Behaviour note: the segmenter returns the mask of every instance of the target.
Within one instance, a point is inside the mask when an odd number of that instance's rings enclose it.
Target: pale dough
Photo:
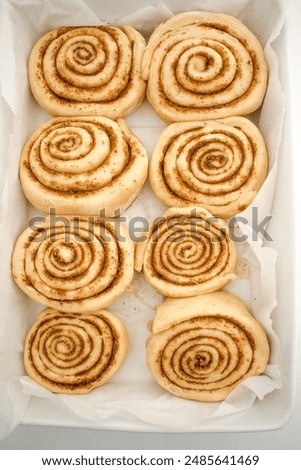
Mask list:
[[[217,120],[173,123],[165,129],[158,140],[150,161],[149,176],[151,185],[154,191],[163,203],[169,206],[184,207],[193,204],[197,204],[206,208],[215,216],[226,218],[234,216],[250,205],[264,181],[266,177],[268,168],[268,156],[264,139],[258,128],[249,120],[243,117],[236,116]]]
[[[135,110],[145,97],[145,82],[141,76],[141,64],[145,46],[145,41],[142,35],[130,26],[117,27],[109,25],[99,26],[63,27],[51,31],[38,40],[31,52],[28,65],[29,82],[33,95],[42,108],[51,114],[60,116],[91,115],[102,115],[113,119],[127,115]]]
[[[245,304],[237,297],[232,294],[222,291],[190,298],[176,299],[168,299],[159,306],[152,327],[152,334],[147,344],[147,365],[160,385],[171,393],[180,397],[193,400],[214,402],[224,400],[241,381],[248,377],[262,374],[265,370],[269,359],[269,344],[267,336],[263,328],[248,310]]]
[[[229,15],[207,12],[196,11],[177,14],[157,27],[150,38],[143,59],[143,77],[147,82],[147,99],[162,119],[168,122],[214,119],[236,115],[245,115],[254,111],[261,105],[267,88],[268,70],[263,50],[259,42],[252,32],[239,20]]]
[[[24,347],[24,365],[28,376],[36,382],[54,393],[75,394],[85,394],[109,381],[118,370],[126,358],[128,347],[128,335],[122,322],[111,313],[105,310],[101,310],[91,313],[65,313],[47,308],[40,313],[38,318],[26,335]]]

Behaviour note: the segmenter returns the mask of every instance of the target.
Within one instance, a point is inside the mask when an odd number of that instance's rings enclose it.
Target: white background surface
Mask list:
[[[297,389],[295,407],[289,422],[281,430],[246,433],[207,433],[189,434],[143,433],[121,432],[39,426],[29,426],[21,425],[10,434],[8,438],[0,442],[0,449],[180,449],[301,449],[301,360],[299,360],[299,374],[297,382]],[[298,135],[301,119],[301,58],[297,48],[301,42],[301,4],[297,1],[290,0],[285,2],[289,7],[289,13],[286,27],[289,31],[291,73],[291,85],[295,98],[291,103],[290,111],[294,117],[293,121],[295,128],[295,145],[294,158],[296,162],[295,172],[296,176],[295,199],[300,201],[300,185],[296,182],[301,175],[301,157],[298,153]],[[298,298],[301,289],[300,276],[295,280]],[[300,249],[297,255],[297,265],[300,265]],[[297,212],[298,226],[300,226],[300,214]],[[301,357],[300,344],[298,350],[298,357]],[[300,240],[300,229],[296,238]],[[296,208],[299,209],[300,204],[296,204]],[[288,278],[293,274],[288,272]],[[283,312],[284,316],[290,312]]]

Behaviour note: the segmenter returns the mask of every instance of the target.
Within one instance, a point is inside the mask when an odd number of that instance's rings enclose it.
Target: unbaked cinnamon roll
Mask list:
[[[143,59],[143,79],[148,80],[147,91],[148,100],[162,119],[168,122],[216,119],[233,115],[245,115],[255,110],[261,105],[266,91],[268,72],[263,50],[253,33],[239,20],[229,15],[196,11],[177,14],[156,28],[149,41]]]
[[[38,209],[49,212],[50,208],[55,208],[58,214],[98,215],[100,211],[109,217],[122,212],[133,202],[147,177],[148,160],[146,152],[142,144],[132,133],[122,119],[115,121],[102,117],[87,117],[54,118],[44,124],[30,137],[23,149],[20,164],[20,179],[23,190],[29,201]]]
[[[196,206],[192,206],[185,208],[171,208],[155,221],[147,234],[142,235],[136,247],[135,256],[135,269],[143,272],[146,279],[158,292],[167,297],[188,297],[217,290],[236,277],[234,273],[236,262],[236,253],[234,244],[230,238],[229,229],[225,222],[212,216],[206,209]]]
[[[117,219],[110,219],[87,217],[77,217],[67,216],[55,217],[50,216],[45,222],[35,222],[21,234],[15,245],[12,257],[12,271],[14,279],[18,285],[31,299],[63,312],[80,312],[93,311],[108,305],[125,291],[129,287],[133,276],[134,248],[126,227]]]
[[[84,394],[106,383],[118,370],[126,357],[128,346],[128,337],[124,326],[120,320],[108,311],[102,310],[91,313],[77,313],[67,314],[48,308],[40,313],[39,317],[27,334],[24,347],[24,365],[28,376],[36,382],[54,393],[75,394]]]
[[[102,115],[113,119],[124,116],[135,110],[143,100],[145,93],[145,83],[141,76],[141,62],[145,47],[145,41],[141,34],[130,26],[116,27],[108,25],[102,26],[63,27],[53,30],[42,37],[34,46],[30,55],[28,67],[29,81],[32,92],[38,103],[48,112],[53,115],[69,116],[80,115]]]
[[[265,370],[269,359],[269,344],[265,331],[259,323],[251,314],[243,302],[235,296],[226,292],[220,291],[213,293],[192,298],[176,299],[167,299],[158,309],[152,326],[153,332],[147,344],[147,363],[155,378],[161,386],[173,394],[183,398],[200,401],[223,401],[235,387],[243,380],[248,377],[262,374]]]
[[[163,203],[169,206],[183,207],[195,204],[205,207],[216,216],[224,218],[233,216],[245,209],[253,200],[265,179],[268,167],[268,161],[267,152],[264,140],[258,128],[250,121],[243,117],[232,117],[219,120],[178,123],[172,124],[165,129],[159,138],[151,159],[149,175],[152,188]]]

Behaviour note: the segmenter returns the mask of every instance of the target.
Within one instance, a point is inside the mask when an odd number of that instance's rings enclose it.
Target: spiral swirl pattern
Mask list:
[[[265,370],[269,357],[269,344],[265,333],[262,327],[248,311],[245,305],[233,295],[221,291],[216,293],[196,297],[192,299],[168,299],[158,310],[158,314],[165,317],[154,321],[155,332],[148,342],[148,364],[159,384],[174,394],[181,397],[201,401],[219,401],[225,399],[230,392],[245,378],[254,375],[259,375]],[[159,328],[156,321],[160,323]]]
[[[150,38],[143,60],[143,78],[148,80],[147,91],[148,100],[162,119],[168,122],[213,119],[235,115],[245,115],[257,109],[262,103],[267,85],[267,67],[263,51],[258,41],[245,25],[232,16],[205,12],[191,12],[176,15],[158,27]]]
[[[139,242],[135,254],[135,266],[138,271],[142,270],[147,281],[163,295],[170,297],[184,297],[197,295],[202,293],[213,292],[226,284],[235,277],[236,254],[234,245],[230,238],[228,227],[223,221],[215,218],[206,209],[199,207],[178,208],[170,208],[151,228],[148,238],[143,237],[143,241]]]
[[[134,248],[127,230],[121,223],[99,218],[69,217],[54,217],[50,216],[44,223],[36,224],[22,233],[15,245],[12,258],[12,270],[15,281],[24,292],[31,298],[36,301],[64,312],[78,312],[93,311],[106,306],[123,293],[130,284],[133,276]]]
[[[129,26],[125,26],[121,29],[113,26],[85,26],[81,27],[65,27],[54,30],[43,36],[33,47],[29,60],[29,80],[32,92],[39,104],[52,115],[68,116],[73,115],[101,115],[111,118],[121,117],[130,113],[142,102],[145,94],[145,83],[141,76],[141,62],[145,47],[145,41],[139,32]]]
[[[20,179],[24,193],[30,202],[39,209],[48,212],[53,206],[58,214],[98,215],[101,210],[108,216],[114,216],[117,211],[122,212],[133,202],[147,177],[148,160],[146,152],[139,140],[129,130],[124,121],[119,118],[117,122],[101,117],[81,117],[79,118],[55,118],[47,122],[30,137],[23,149],[20,164]]]
[[[250,121],[242,117],[235,117],[214,121],[204,121],[173,124],[167,127],[160,137],[152,156],[149,175],[152,188],[161,201],[169,206],[184,207],[193,204],[198,204],[206,208],[216,216],[221,217],[231,217],[244,209],[253,201],[267,174],[268,161],[266,148],[264,140],[258,128]]]
[[[92,314],[88,313],[81,313],[67,314],[48,308],[40,313],[38,319],[27,334],[24,349],[24,363],[27,374],[35,381],[55,393],[84,394],[108,381],[117,371],[125,359],[128,343],[126,330],[120,320],[110,313],[104,310],[97,311]]]

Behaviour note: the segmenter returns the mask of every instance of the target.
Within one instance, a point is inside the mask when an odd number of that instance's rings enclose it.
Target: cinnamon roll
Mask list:
[[[245,115],[257,109],[262,103],[267,87],[268,70],[262,47],[252,32],[239,20],[229,15],[206,12],[194,11],[176,15],[155,29],[149,41],[143,58],[142,77],[147,81],[147,98],[161,118],[167,122],[216,119],[233,115]]]
[[[102,218],[65,216],[57,217],[51,215],[42,223],[35,222],[21,234],[15,245],[12,257],[12,271],[15,282],[31,299],[63,312],[80,312],[93,311],[108,305],[125,291],[130,285],[133,275],[134,248],[126,227],[117,219],[106,219]]]
[[[109,25],[99,26],[64,27],[56,29],[44,35],[34,46],[30,55],[28,67],[29,82],[33,95],[42,108],[53,115],[69,116],[76,115],[102,115],[113,119],[124,116],[135,110],[143,100],[145,93],[145,83],[141,76],[141,62],[145,47],[145,41],[141,34],[130,26],[124,26],[120,28]]]
[[[178,123],[172,124],[165,129],[159,139],[151,158],[149,175],[151,185],[154,191],[164,204],[171,206],[181,207],[198,204],[206,208],[216,216],[224,218],[233,216],[247,207],[253,200],[267,175],[268,163],[267,151],[264,140],[258,128],[250,121],[243,117],[232,117],[219,120]]]
[[[135,199],[147,176],[148,160],[146,152],[139,140],[133,135],[121,118],[115,121],[102,117],[87,117],[54,118],[47,122],[30,137],[23,149],[20,164],[20,179],[23,190],[29,201],[38,209],[49,212],[50,208],[55,208],[58,214],[97,215],[101,210],[108,217],[116,215],[126,209]]]
[[[148,234],[143,234],[136,247],[135,256],[135,268],[139,271],[143,270],[146,279],[158,292],[167,297],[188,297],[215,291],[227,284],[230,280],[235,278],[236,253],[234,244],[231,240],[227,224],[223,221],[214,217],[205,208],[194,206],[184,208],[171,208],[153,223]]]
[[[24,366],[29,377],[52,392],[68,394],[84,394],[106,383],[118,370],[126,357],[128,346],[128,339],[126,330],[121,321],[108,311],[102,310],[91,313],[64,313],[48,308],[40,313],[39,317],[27,334],[24,347]]]
[[[243,302],[235,296],[226,292],[220,291],[212,294],[208,294],[192,298],[174,299],[168,299],[159,307],[153,323],[153,332],[147,344],[147,362],[149,368],[160,385],[173,394],[183,398],[200,401],[223,401],[235,387],[243,380],[248,377],[262,374],[265,370],[269,359],[269,344],[265,331],[259,323],[251,314]]]

